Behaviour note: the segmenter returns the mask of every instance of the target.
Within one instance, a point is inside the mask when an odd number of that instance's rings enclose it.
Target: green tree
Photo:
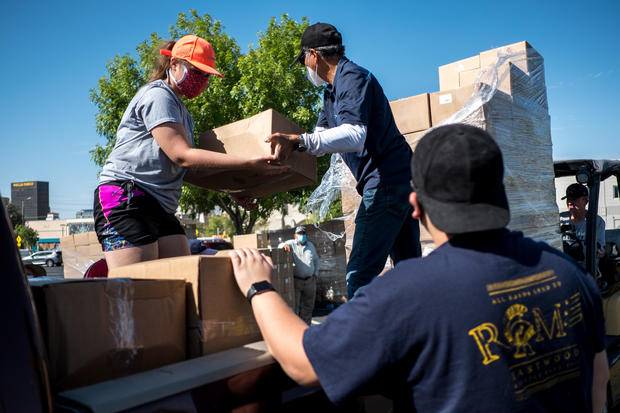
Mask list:
[[[18,224],[19,225],[23,225],[24,222],[23,217],[19,210],[16,206],[11,203],[9,203],[6,207],[7,213],[9,217],[9,219],[13,227],[14,228],[16,228]]]
[[[218,69],[225,78],[211,77],[207,92],[194,99],[186,100],[186,105],[195,120],[194,134],[196,141],[201,132],[248,117],[270,108],[275,109],[307,130],[311,130],[316,122],[321,99],[320,94],[321,90],[306,80],[301,66],[289,69],[290,62],[299,49],[299,40],[308,22],[304,17],[299,23],[284,15],[279,20],[272,18],[265,33],[259,33],[257,46],[244,55],[233,38],[224,33],[221,23],[207,14],[200,16],[192,9],[189,14],[179,13],[175,26],[170,27],[170,37],[174,39],[192,33],[209,40],[215,50]],[[107,64],[108,75],[99,80],[97,87],[91,91],[91,101],[97,106],[96,123],[97,132],[107,140],[104,146],[97,145],[91,152],[91,157],[97,165],[102,166],[114,146],[116,130],[126,106],[139,88],[147,82],[162,39],[156,32],[137,47],[138,62],[129,56],[117,56]],[[260,200],[259,207],[251,211],[243,210],[229,195],[203,189],[190,185],[184,185],[180,204],[183,210],[192,214],[207,213],[218,206],[231,218],[237,234],[251,232],[257,220],[266,218],[275,210],[283,211],[286,204],[304,202],[312,191],[311,187],[265,197]],[[329,156],[319,158],[319,180],[329,166]]]
[[[27,226],[18,224],[14,228],[16,235],[21,236],[21,248],[31,248],[35,246],[39,237],[37,231]]]
[[[211,236],[220,234],[225,234],[229,235],[234,234],[235,228],[233,222],[227,214],[224,213],[218,216],[214,215],[208,216],[208,221],[204,228],[205,236]]]

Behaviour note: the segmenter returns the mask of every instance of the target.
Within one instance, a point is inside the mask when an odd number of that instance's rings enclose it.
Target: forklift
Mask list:
[[[618,230],[606,230],[606,256],[597,263],[596,225],[601,183],[608,179],[614,179],[620,188],[620,160],[598,160],[580,159],[554,162],[554,169],[555,177],[574,177],[576,182],[588,187],[589,195],[588,208],[586,216],[586,238],[583,246],[585,251],[583,264],[588,273],[593,275],[602,294],[606,329],[606,347],[610,370],[610,378],[607,389],[607,396],[606,411],[620,411],[620,261],[620,257],[618,253],[618,245],[614,242],[609,242]],[[568,253],[576,248],[573,243],[577,241],[570,233],[570,229],[561,224],[564,251]]]

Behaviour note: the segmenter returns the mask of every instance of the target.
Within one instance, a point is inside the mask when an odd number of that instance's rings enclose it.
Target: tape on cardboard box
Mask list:
[[[30,283],[41,325],[49,361],[50,382],[55,390],[72,389],[181,361],[186,358],[185,311],[185,283],[174,280],[67,280],[41,280],[33,279]]]

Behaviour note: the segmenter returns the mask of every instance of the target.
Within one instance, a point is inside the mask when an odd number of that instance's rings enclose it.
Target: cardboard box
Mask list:
[[[529,74],[543,65],[543,60],[541,55],[526,41],[521,41],[519,42],[496,48],[481,52],[480,55],[480,68],[484,68],[488,66],[493,66],[497,64],[500,57],[509,55],[512,56],[511,62],[523,72]]]
[[[429,99],[428,92],[418,95],[389,102],[397,127],[401,133],[405,134],[427,129],[430,127],[430,120]]]
[[[60,243],[63,254],[64,274],[64,278],[71,279],[81,279],[88,268],[95,262],[105,257],[95,231],[91,232],[76,234],[60,238]]]
[[[459,73],[480,68],[481,64],[479,54],[474,56],[444,65],[438,67],[440,91],[450,90],[455,89],[460,87],[459,78]]]
[[[404,136],[407,143],[414,151],[419,141],[424,135],[427,131],[425,130],[423,131],[422,131],[406,134]]]
[[[102,279],[78,280],[47,279],[33,279],[30,283],[47,350],[50,382],[55,390],[76,388],[181,361],[186,358],[185,282],[176,280],[108,280]]]
[[[271,134],[277,132],[293,134],[300,134],[304,132],[300,127],[274,110],[270,109],[254,116],[202,133],[199,138],[199,147],[203,149],[230,154],[246,158],[271,155],[271,145],[263,141]],[[313,184],[317,182],[317,161],[315,156],[295,151],[291,155],[283,164],[292,166],[288,173],[267,176],[245,171],[230,171],[203,176],[205,183],[204,187],[229,193],[241,197],[251,197],[255,198],[302,187]]]
[[[430,102],[432,125],[435,126],[441,124],[446,119],[459,110],[472,98],[474,91],[474,86],[468,86],[447,91],[443,91],[435,92],[430,94]]]
[[[240,292],[234,278],[231,261],[227,254],[219,254],[214,256],[191,256],[171,258],[149,261],[111,269],[108,274],[109,278],[127,277],[137,279],[181,279],[191,284],[187,299],[188,347],[189,357],[195,357],[228,349],[261,340],[261,335],[253,315],[251,307],[245,296]],[[273,283],[276,288],[292,288],[292,284],[276,279],[281,275],[276,271],[273,275]],[[289,291],[282,291],[282,297],[289,296]]]
[[[607,335],[611,335],[615,336],[620,335],[620,290],[611,296],[603,299],[604,310],[605,320],[605,327]]]
[[[257,248],[255,249],[269,248],[269,242],[267,234],[245,234],[243,235],[237,235],[233,236],[233,244],[235,249],[244,248]]]

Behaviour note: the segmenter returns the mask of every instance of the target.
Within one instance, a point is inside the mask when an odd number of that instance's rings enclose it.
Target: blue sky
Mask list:
[[[551,122],[554,159],[589,157],[598,158],[620,158],[620,135],[617,124],[620,113],[620,2],[616,0],[598,1],[556,1],[486,2],[445,0],[440,2],[410,0],[385,2],[335,1],[316,0],[303,2],[281,1],[252,2],[162,1],[23,1],[0,4],[0,36],[3,40],[4,62],[0,67],[0,77],[3,83],[0,103],[0,194],[10,196],[10,182],[29,180],[50,181],[50,207],[64,218],[73,218],[77,209],[92,208],[92,194],[97,182],[97,167],[90,161],[89,150],[104,139],[96,134],[94,124],[95,107],[89,101],[89,91],[105,73],[105,64],[117,54],[135,55],[135,47],[153,32],[166,36],[178,13],[196,9],[199,14],[209,14],[220,21],[244,51],[257,41],[257,32],[265,30],[271,17],[286,13],[296,21],[307,16],[311,22],[324,21],[334,24],[343,35],[348,57],[371,70],[379,80],[389,100],[439,90],[437,66],[474,55],[481,51],[523,40],[530,42],[544,58]]]

